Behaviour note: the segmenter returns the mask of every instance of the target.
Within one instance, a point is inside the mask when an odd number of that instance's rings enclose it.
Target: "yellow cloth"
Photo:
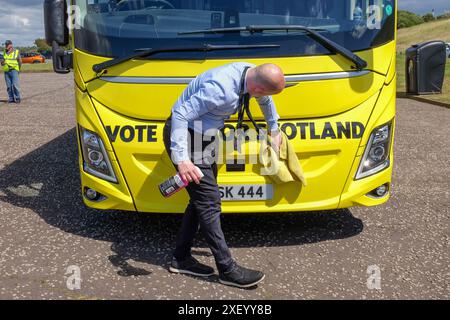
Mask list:
[[[270,142],[264,139],[261,144],[261,162],[263,167],[261,172],[263,175],[267,175],[277,184],[278,184],[296,181],[300,181],[305,187],[307,184],[306,179],[300,163],[296,153],[285,133],[282,131],[282,141],[279,152],[279,157],[274,149],[270,146]]]

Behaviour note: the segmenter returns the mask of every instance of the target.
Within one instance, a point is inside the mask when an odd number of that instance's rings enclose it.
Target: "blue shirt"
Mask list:
[[[206,71],[195,78],[184,91],[175,104],[172,109],[171,143],[172,159],[176,164],[182,161],[190,160],[189,155],[187,138],[188,132],[188,127],[198,132],[209,135],[215,135],[218,131],[224,127],[224,121],[230,118],[230,116],[238,112],[239,104],[240,85],[243,72],[246,67],[253,67],[256,65],[240,62],[229,64]],[[279,116],[276,110],[275,105],[271,96],[256,97],[268,125],[269,130],[274,131],[278,130],[278,122]],[[201,122],[201,131],[200,129],[198,123]],[[243,92],[246,93],[246,85]]]

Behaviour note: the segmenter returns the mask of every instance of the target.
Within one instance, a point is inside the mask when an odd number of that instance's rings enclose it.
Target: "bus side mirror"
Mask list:
[[[65,74],[69,73],[70,71],[73,67],[73,55],[72,51],[66,50],[65,50],[58,45],[56,41],[53,41],[52,48],[52,54],[53,68],[56,73]]]
[[[67,5],[65,0],[44,0],[44,13],[45,33],[46,41],[48,45],[52,46],[54,40],[58,45],[64,46],[69,44],[69,32],[68,27],[66,24],[68,20]]]
[[[52,52],[53,68],[56,73],[69,73],[72,66],[72,52],[65,50],[59,47],[69,45],[69,30],[67,25],[68,17],[66,0],[44,0],[44,12],[45,34],[47,44],[52,46]]]

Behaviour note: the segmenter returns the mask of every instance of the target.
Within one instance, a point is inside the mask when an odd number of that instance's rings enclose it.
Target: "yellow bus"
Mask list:
[[[98,209],[112,209],[145,212],[175,213],[184,211],[188,198],[186,191],[179,192],[168,200],[160,194],[157,185],[175,173],[169,157],[164,149],[162,129],[173,105],[191,80],[204,71],[232,62],[275,63],[283,69],[286,79],[286,89],[274,98],[280,118],[279,125],[288,137],[298,156],[308,182],[306,187],[296,182],[274,185],[269,178],[261,175],[258,164],[219,163],[218,182],[221,188],[223,212],[275,212],[321,210],[378,205],[386,202],[390,196],[395,122],[396,74],[395,70],[396,22],[396,0],[70,0],[44,0],[46,40],[53,48],[54,71],[61,73],[73,71],[74,77],[81,191],[86,205]],[[221,134],[226,141],[236,124],[236,116],[227,121]],[[253,100],[250,107],[256,121],[263,126],[265,118]],[[64,49],[70,42],[72,50]],[[245,127],[252,128],[249,120]]]

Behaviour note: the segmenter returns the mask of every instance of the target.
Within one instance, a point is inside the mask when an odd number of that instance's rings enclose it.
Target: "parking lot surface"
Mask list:
[[[267,273],[264,282],[255,289],[245,290],[220,285],[215,276],[205,280],[187,276],[171,274],[166,270],[182,215],[141,214],[122,212],[100,212],[84,206],[80,195],[75,130],[75,116],[72,75],[41,74],[22,74],[23,103],[19,105],[4,104],[6,94],[4,82],[0,82],[0,135],[0,299],[20,298],[45,299],[313,299],[321,298],[342,299],[385,299],[450,298],[449,242],[450,232],[450,109],[404,99],[398,100],[393,187],[393,196],[387,204],[372,208],[357,207],[347,210],[282,214],[227,215],[222,218],[223,229],[236,260],[243,265],[260,269]],[[213,258],[200,235],[195,243],[194,255],[201,261],[213,265]],[[380,288],[368,287],[367,282],[373,270],[380,271]],[[79,287],[71,279],[79,270],[82,282]]]

